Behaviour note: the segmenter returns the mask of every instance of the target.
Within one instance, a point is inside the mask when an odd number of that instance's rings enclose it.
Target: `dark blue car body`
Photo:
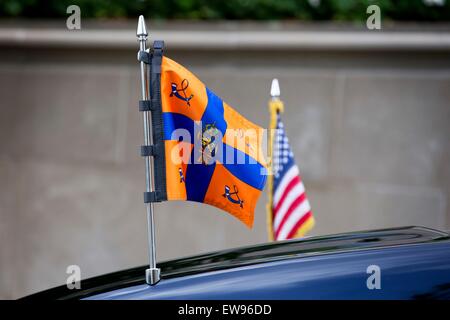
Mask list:
[[[266,244],[212,253],[161,263],[162,280],[155,286],[146,285],[144,278],[146,266],[118,272],[82,281],[80,290],[70,290],[63,286],[29,296],[27,299],[133,299],[141,300],[158,299],[450,299],[450,238],[448,233],[420,227],[399,228],[349,233]],[[370,265],[379,268],[379,289],[375,288],[369,289],[367,282],[372,273]]]

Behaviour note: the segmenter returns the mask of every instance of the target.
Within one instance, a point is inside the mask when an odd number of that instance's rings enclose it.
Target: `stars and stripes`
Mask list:
[[[300,176],[298,167],[295,163],[294,157],[279,114],[277,114],[276,130],[273,143],[273,184],[272,207],[273,234],[275,240],[283,240],[302,236],[313,226],[314,222],[309,201],[306,196],[305,188]]]

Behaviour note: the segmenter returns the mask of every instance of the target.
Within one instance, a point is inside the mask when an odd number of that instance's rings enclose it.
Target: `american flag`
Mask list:
[[[293,153],[287,137],[279,114],[277,114],[276,130],[274,135],[273,148],[273,179],[272,210],[273,236],[275,240],[282,240],[301,237],[314,226],[314,219],[312,215],[310,204],[306,196],[305,188],[299,173],[299,170],[295,162]]]

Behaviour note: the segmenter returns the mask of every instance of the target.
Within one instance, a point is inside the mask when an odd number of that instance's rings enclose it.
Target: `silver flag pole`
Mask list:
[[[156,254],[155,241],[154,218],[154,210],[153,203],[146,203],[148,237],[149,259],[149,267],[146,271],[146,282],[150,285],[156,284],[160,279],[160,269],[156,267]],[[145,170],[146,192],[152,192],[154,189],[153,174],[153,158],[149,156],[145,156]],[[151,121],[151,115],[149,111],[143,111],[144,144],[145,146],[149,146],[153,144]],[[144,18],[141,14],[138,21],[137,32],[137,36],[139,43],[140,51],[147,51],[146,45],[148,33],[147,32]],[[147,67],[144,61],[140,61],[141,93],[142,100],[150,100],[150,94],[148,90]]]

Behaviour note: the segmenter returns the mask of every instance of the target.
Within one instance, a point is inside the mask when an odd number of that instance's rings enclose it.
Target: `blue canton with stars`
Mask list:
[[[288,170],[293,166],[295,166],[294,156],[284,129],[284,126],[279,115],[277,115],[277,122],[276,131],[274,136],[273,157],[274,188],[275,190],[283,177]]]

